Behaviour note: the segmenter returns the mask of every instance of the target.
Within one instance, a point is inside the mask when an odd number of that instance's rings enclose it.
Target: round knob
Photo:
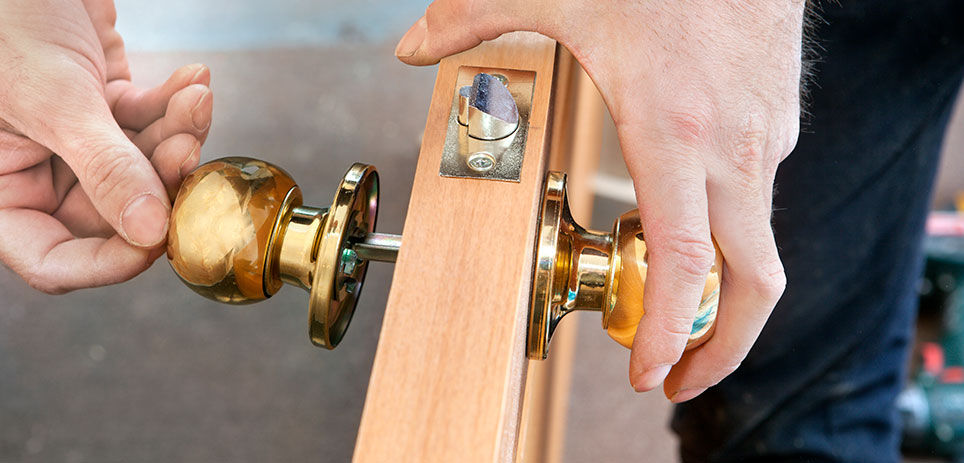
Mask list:
[[[350,168],[341,182],[329,209],[303,206],[300,189],[285,171],[269,163],[251,158],[229,157],[203,164],[184,180],[173,207],[167,250],[171,266],[185,284],[203,296],[225,303],[245,304],[271,297],[285,282],[309,290],[309,338],[320,347],[333,348],[340,342],[354,312],[369,258],[392,259],[398,248],[398,241],[373,235],[377,211],[378,177],[373,166],[357,163]]]
[[[646,249],[638,209],[625,213],[617,219],[614,225],[613,259],[611,272],[613,283],[611,291],[613,296],[612,303],[603,314],[603,326],[611,338],[627,348],[631,348],[635,337],[638,325],[644,313],[643,296],[648,266]],[[699,346],[709,339],[714,331],[719,300],[720,274],[722,267],[722,255],[717,247],[715,262],[708,274],[686,348],[688,350]]]
[[[612,338],[625,347],[631,347],[640,321],[644,313],[643,295],[648,265],[638,210],[629,211],[616,220],[612,233],[587,230],[574,221],[570,213],[565,186],[565,175],[557,172],[548,172],[542,200],[534,265],[527,340],[527,356],[534,359],[546,359],[549,341],[556,326],[565,314],[578,310],[602,312],[602,326]],[[705,284],[702,301],[698,309],[687,345],[687,349],[695,348],[710,338],[714,331],[718,305],[722,257],[717,248],[717,258]]]
[[[276,292],[282,286],[276,264],[271,269],[268,257],[273,252],[274,237],[282,224],[283,212],[302,203],[301,194],[293,179],[282,169],[266,162],[250,158],[227,157],[204,164],[185,178],[173,206],[167,249],[168,259],[175,272],[188,287],[205,297],[229,304],[244,304],[263,300]]]

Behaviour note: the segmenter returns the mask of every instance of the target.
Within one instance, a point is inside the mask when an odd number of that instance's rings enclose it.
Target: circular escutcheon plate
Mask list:
[[[377,172],[373,166],[356,163],[348,171],[340,184],[323,227],[319,241],[309,305],[309,337],[315,345],[331,349],[339,343],[348,327],[357,303],[367,269],[367,261],[359,259],[348,245],[349,240],[361,238],[374,231],[377,214],[378,191],[379,185]]]

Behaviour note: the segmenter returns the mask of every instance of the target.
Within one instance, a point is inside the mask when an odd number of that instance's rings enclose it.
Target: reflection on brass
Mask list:
[[[374,230],[377,211],[378,191],[378,178],[374,167],[356,163],[344,177],[333,201],[326,220],[318,237],[314,275],[309,305],[309,334],[312,342],[321,347],[333,348],[339,343],[350,322],[367,269],[367,260],[359,259],[350,246],[350,240],[362,240]]]
[[[202,295],[221,302],[239,304],[254,302],[271,296],[281,286],[274,281],[272,273],[265,271],[270,238],[275,232],[283,209],[290,203],[301,203],[301,195],[293,180],[281,169],[263,162],[241,158],[223,158],[203,165],[185,179],[174,204],[168,240],[168,256],[173,269],[187,285]]]
[[[548,353],[548,344],[554,330],[564,315],[577,310],[601,312],[603,327],[614,340],[627,347],[631,347],[643,310],[642,298],[647,268],[645,245],[637,209],[627,212],[615,221],[612,233],[585,230],[571,218],[565,187],[565,174],[550,171],[546,177],[537,236],[527,339],[527,356],[532,359],[545,359]],[[717,260],[708,277],[687,346],[691,350],[709,339],[715,326],[719,294],[721,258],[717,251]]]
[[[272,164],[250,158],[233,157],[219,159],[202,165],[184,180],[174,204],[168,241],[168,258],[171,266],[185,284],[203,296],[225,303],[244,304],[262,300],[276,293],[285,282],[309,290],[309,335],[314,344],[333,349],[342,338],[355,308],[369,260],[394,261],[401,243],[400,237],[374,233],[378,194],[378,177],[374,167],[363,164],[352,165],[340,184],[330,208],[304,207],[300,190],[288,174]]]
[[[462,66],[459,70],[450,111],[439,174],[444,177],[473,178],[519,182],[525,149],[536,74],[531,71],[486,68]],[[483,105],[483,110],[471,104],[473,88],[484,83],[492,86],[493,95],[490,107]],[[500,97],[506,89],[511,99]]]

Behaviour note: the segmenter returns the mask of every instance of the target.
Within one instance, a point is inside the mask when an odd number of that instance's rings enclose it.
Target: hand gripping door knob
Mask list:
[[[578,310],[602,312],[602,327],[615,341],[628,348],[632,346],[638,324],[645,311],[642,302],[647,270],[646,249],[637,209],[628,212],[616,219],[612,233],[587,230],[575,222],[570,213],[565,188],[566,176],[558,172],[548,172],[546,178],[538,225],[527,340],[527,356],[532,359],[545,359],[548,353],[548,345],[554,329],[565,314]],[[717,258],[708,276],[686,349],[695,348],[710,338],[714,330],[718,304],[722,258],[717,248]]]

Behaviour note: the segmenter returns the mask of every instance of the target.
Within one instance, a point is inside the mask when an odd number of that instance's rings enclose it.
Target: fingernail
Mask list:
[[[202,132],[206,130],[210,125],[210,120],[202,109],[205,102],[210,96],[211,92],[208,89],[201,97],[193,109],[191,115],[193,124],[195,129]]]
[[[395,55],[400,58],[410,57],[414,55],[420,47],[425,38],[427,26],[424,15],[407,31],[398,44],[395,51]]]
[[[707,388],[696,388],[694,389],[688,389],[679,391],[672,396],[671,402],[675,403],[679,403],[691,400],[699,395],[704,392]]]
[[[671,369],[671,365],[662,365],[651,369],[637,376],[632,382],[634,389],[638,392],[643,392],[651,390],[663,382]]]
[[[194,170],[197,165],[199,161],[199,156],[200,142],[196,142],[192,151],[184,160],[180,166],[179,170],[181,178],[185,178],[188,174]]]
[[[208,68],[202,64],[198,64],[198,69],[193,76],[190,82],[192,84],[196,84],[203,83],[205,79],[202,79],[202,76]]]
[[[158,197],[151,194],[144,194],[131,201],[124,211],[121,217],[120,227],[127,241],[136,246],[145,247],[151,247],[163,241],[167,232],[168,224],[168,210]]]

